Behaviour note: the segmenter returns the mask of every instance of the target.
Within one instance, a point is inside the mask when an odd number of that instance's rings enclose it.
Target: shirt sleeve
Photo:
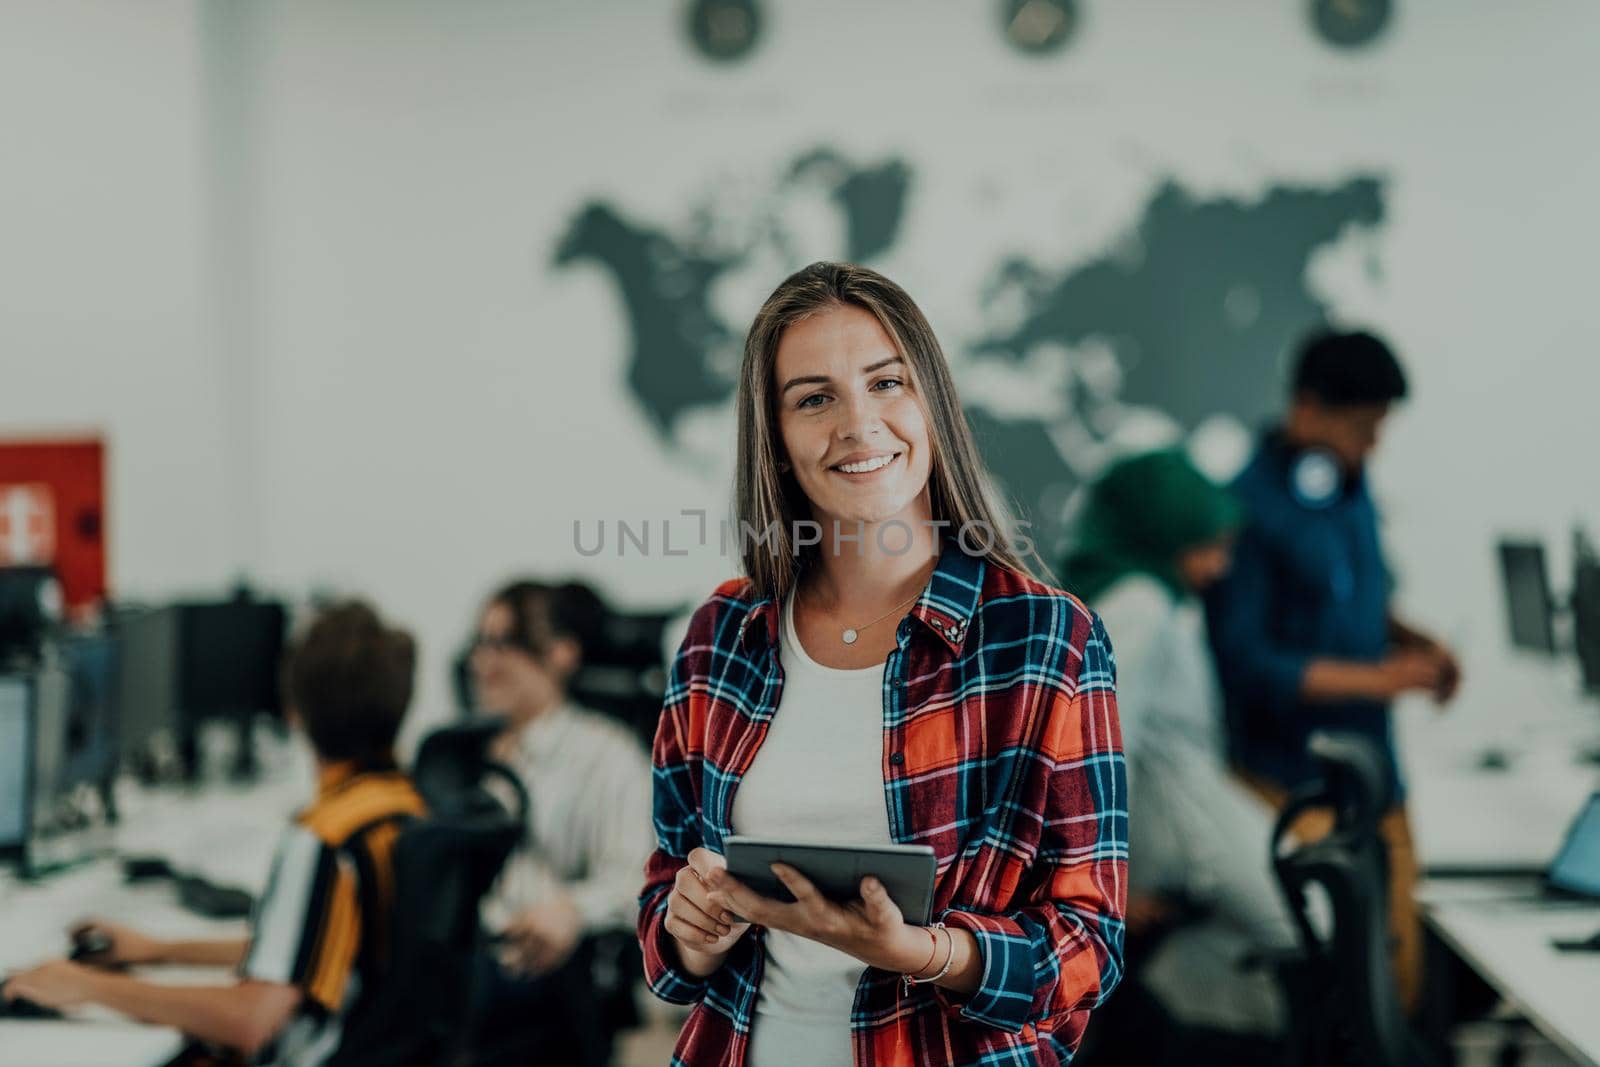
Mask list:
[[[636,918],[638,879],[654,844],[651,828],[651,767],[635,738],[619,734],[608,738],[603,757],[595,763],[593,818],[589,825],[587,876],[568,887],[587,930],[627,928]]]
[[[975,937],[984,966],[978,989],[966,997],[941,988],[937,993],[947,1008],[964,1018],[1013,1033],[1049,1017],[1095,1007],[1110,995],[1122,976],[1127,860],[1127,788],[1115,694],[1116,666],[1104,625],[1093,617],[1074,686],[1062,686],[1048,714],[1040,742],[1042,762],[1048,768],[1043,827],[1036,856],[1014,898],[1029,902],[999,915],[950,910],[939,916],[949,927],[967,930]]]
[[[1234,552],[1231,572],[1206,597],[1209,631],[1221,683],[1231,702],[1285,711],[1297,707],[1310,656],[1287,650],[1273,639],[1269,623],[1277,596],[1271,573],[1270,547],[1260,530],[1251,525],[1243,532]]]
[[[1159,636],[1162,624],[1172,610],[1172,597],[1152,579],[1133,577],[1114,583],[1094,604],[1106,630],[1116,633],[1116,658],[1119,668],[1115,696],[1124,752],[1128,757],[1129,789],[1133,789],[1131,761],[1136,760],[1142,745],[1150,743],[1151,721],[1158,712],[1158,702],[1166,697],[1187,700],[1199,699],[1192,693],[1174,694],[1160,690],[1164,672],[1158,659],[1160,652]]]
[[[240,970],[241,977],[298,987],[313,1004],[330,1013],[340,1011],[359,946],[361,924],[353,863],[301,826],[287,830],[275,856],[266,891],[259,900],[252,922],[250,944]]]
[[[703,845],[697,785],[704,759],[705,680],[707,655],[715,635],[715,596],[697,610],[670,668],[662,711],[652,750],[652,816],[656,846],[645,864],[645,885],[639,897],[638,929],[647,982],[653,994],[669,1003],[692,1004],[704,997],[708,983],[680,967],[675,945],[664,927],[668,897],[690,850]]]

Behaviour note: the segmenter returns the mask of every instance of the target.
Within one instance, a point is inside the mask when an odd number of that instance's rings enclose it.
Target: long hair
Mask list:
[[[786,329],[820,311],[843,306],[860,307],[874,316],[905,359],[918,401],[924,408],[932,449],[929,490],[932,520],[948,522],[952,535],[965,528],[981,531],[982,556],[991,563],[1031,577],[1039,577],[1013,546],[1012,518],[981,459],[959,401],[945,355],[925,315],[903,289],[876,271],[848,263],[816,262],[790,276],[766,299],[747,334],[738,388],[738,433],[733,517],[743,569],[759,595],[781,598],[795,587],[805,560],[816,555],[816,546],[807,544],[798,555],[794,535],[797,522],[810,518],[809,504],[794,476],[779,471],[780,444],[776,418],[775,371],[777,348]]]

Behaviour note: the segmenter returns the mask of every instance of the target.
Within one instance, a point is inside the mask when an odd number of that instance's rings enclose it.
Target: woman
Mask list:
[[[1118,633],[1119,702],[1131,790],[1138,791],[1128,832],[1135,857],[1130,883],[1135,917],[1153,909],[1154,901],[1178,902],[1207,916],[1166,936],[1152,960],[1139,961],[1140,979],[1169,1013],[1187,1025],[1237,1032],[1272,1033],[1281,1026],[1281,1006],[1269,978],[1243,973],[1237,962],[1250,951],[1294,945],[1294,928],[1268,865],[1272,812],[1231,776],[1226,764],[1221,700],[1198,595],[1228,571],[1231,542],[1242,516],[1233,498],[1202,475],[1180,450],[1135,455],[1111,466],[1089,490],[1065,567],[1065,582]]]
[[[821,262],[792,275],[766,300],[748,335],[740,381],[736,519],[744,577],[724,582],[696,612],[673,664],[654,752],[656,850],[647,865],[639,925],[649,984],[658,997],[695,1007],[678,1040],[675,1063],[824,1067],[1064,1062],[1119,975],[1126,868],[1124,780],[1109,641],[1097,619],[1072,597],[1033,578],[1008,542],[939,345],[921,311],[895,283],[866,268]],[[938,861],[933,926],[909,925],[873,878],[848,906],[823,900],[797,870],[774,866],[796,902],[760,897],[725,872],[721,841],[734,833],[845,844],[910,843],[932,845]]]
[[[470,662],[475,700],[479,708],[505,717],[508,726],[495,745],[495,756],[516,773],[530,799],[528,837],[510,858],[482,907],[484,921],[497,938],[497,958],[484,964],[483,1048],[513,1049],[532,1045],[553,1062],[576,1065],[609,1063],[609,1040],[587,956],[600,936],[627,929],[635,916],[639,869],[651,851],[649,766],[641,743],[623,723],[574,703],[567,689],[605,617],[605,606],[591,589],[580,582],[552,583],[525,579],[508,583],[490,596],[481,613]],[[509,1051],[485,1059],[515,1059]]]

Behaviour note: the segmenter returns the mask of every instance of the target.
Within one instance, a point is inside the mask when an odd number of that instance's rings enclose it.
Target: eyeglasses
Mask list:
[[[524,649],[521,643],[509,636],[478,634],[470,644],[470,651],[484,650],[494,652],[500,652]]]

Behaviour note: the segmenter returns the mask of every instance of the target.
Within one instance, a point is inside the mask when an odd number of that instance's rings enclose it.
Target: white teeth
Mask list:
[[[886,455],[856,463],[839,465],[837,469],[846,473],[865,473],[877,470],[889,464],[895,457],[891,455]]]

